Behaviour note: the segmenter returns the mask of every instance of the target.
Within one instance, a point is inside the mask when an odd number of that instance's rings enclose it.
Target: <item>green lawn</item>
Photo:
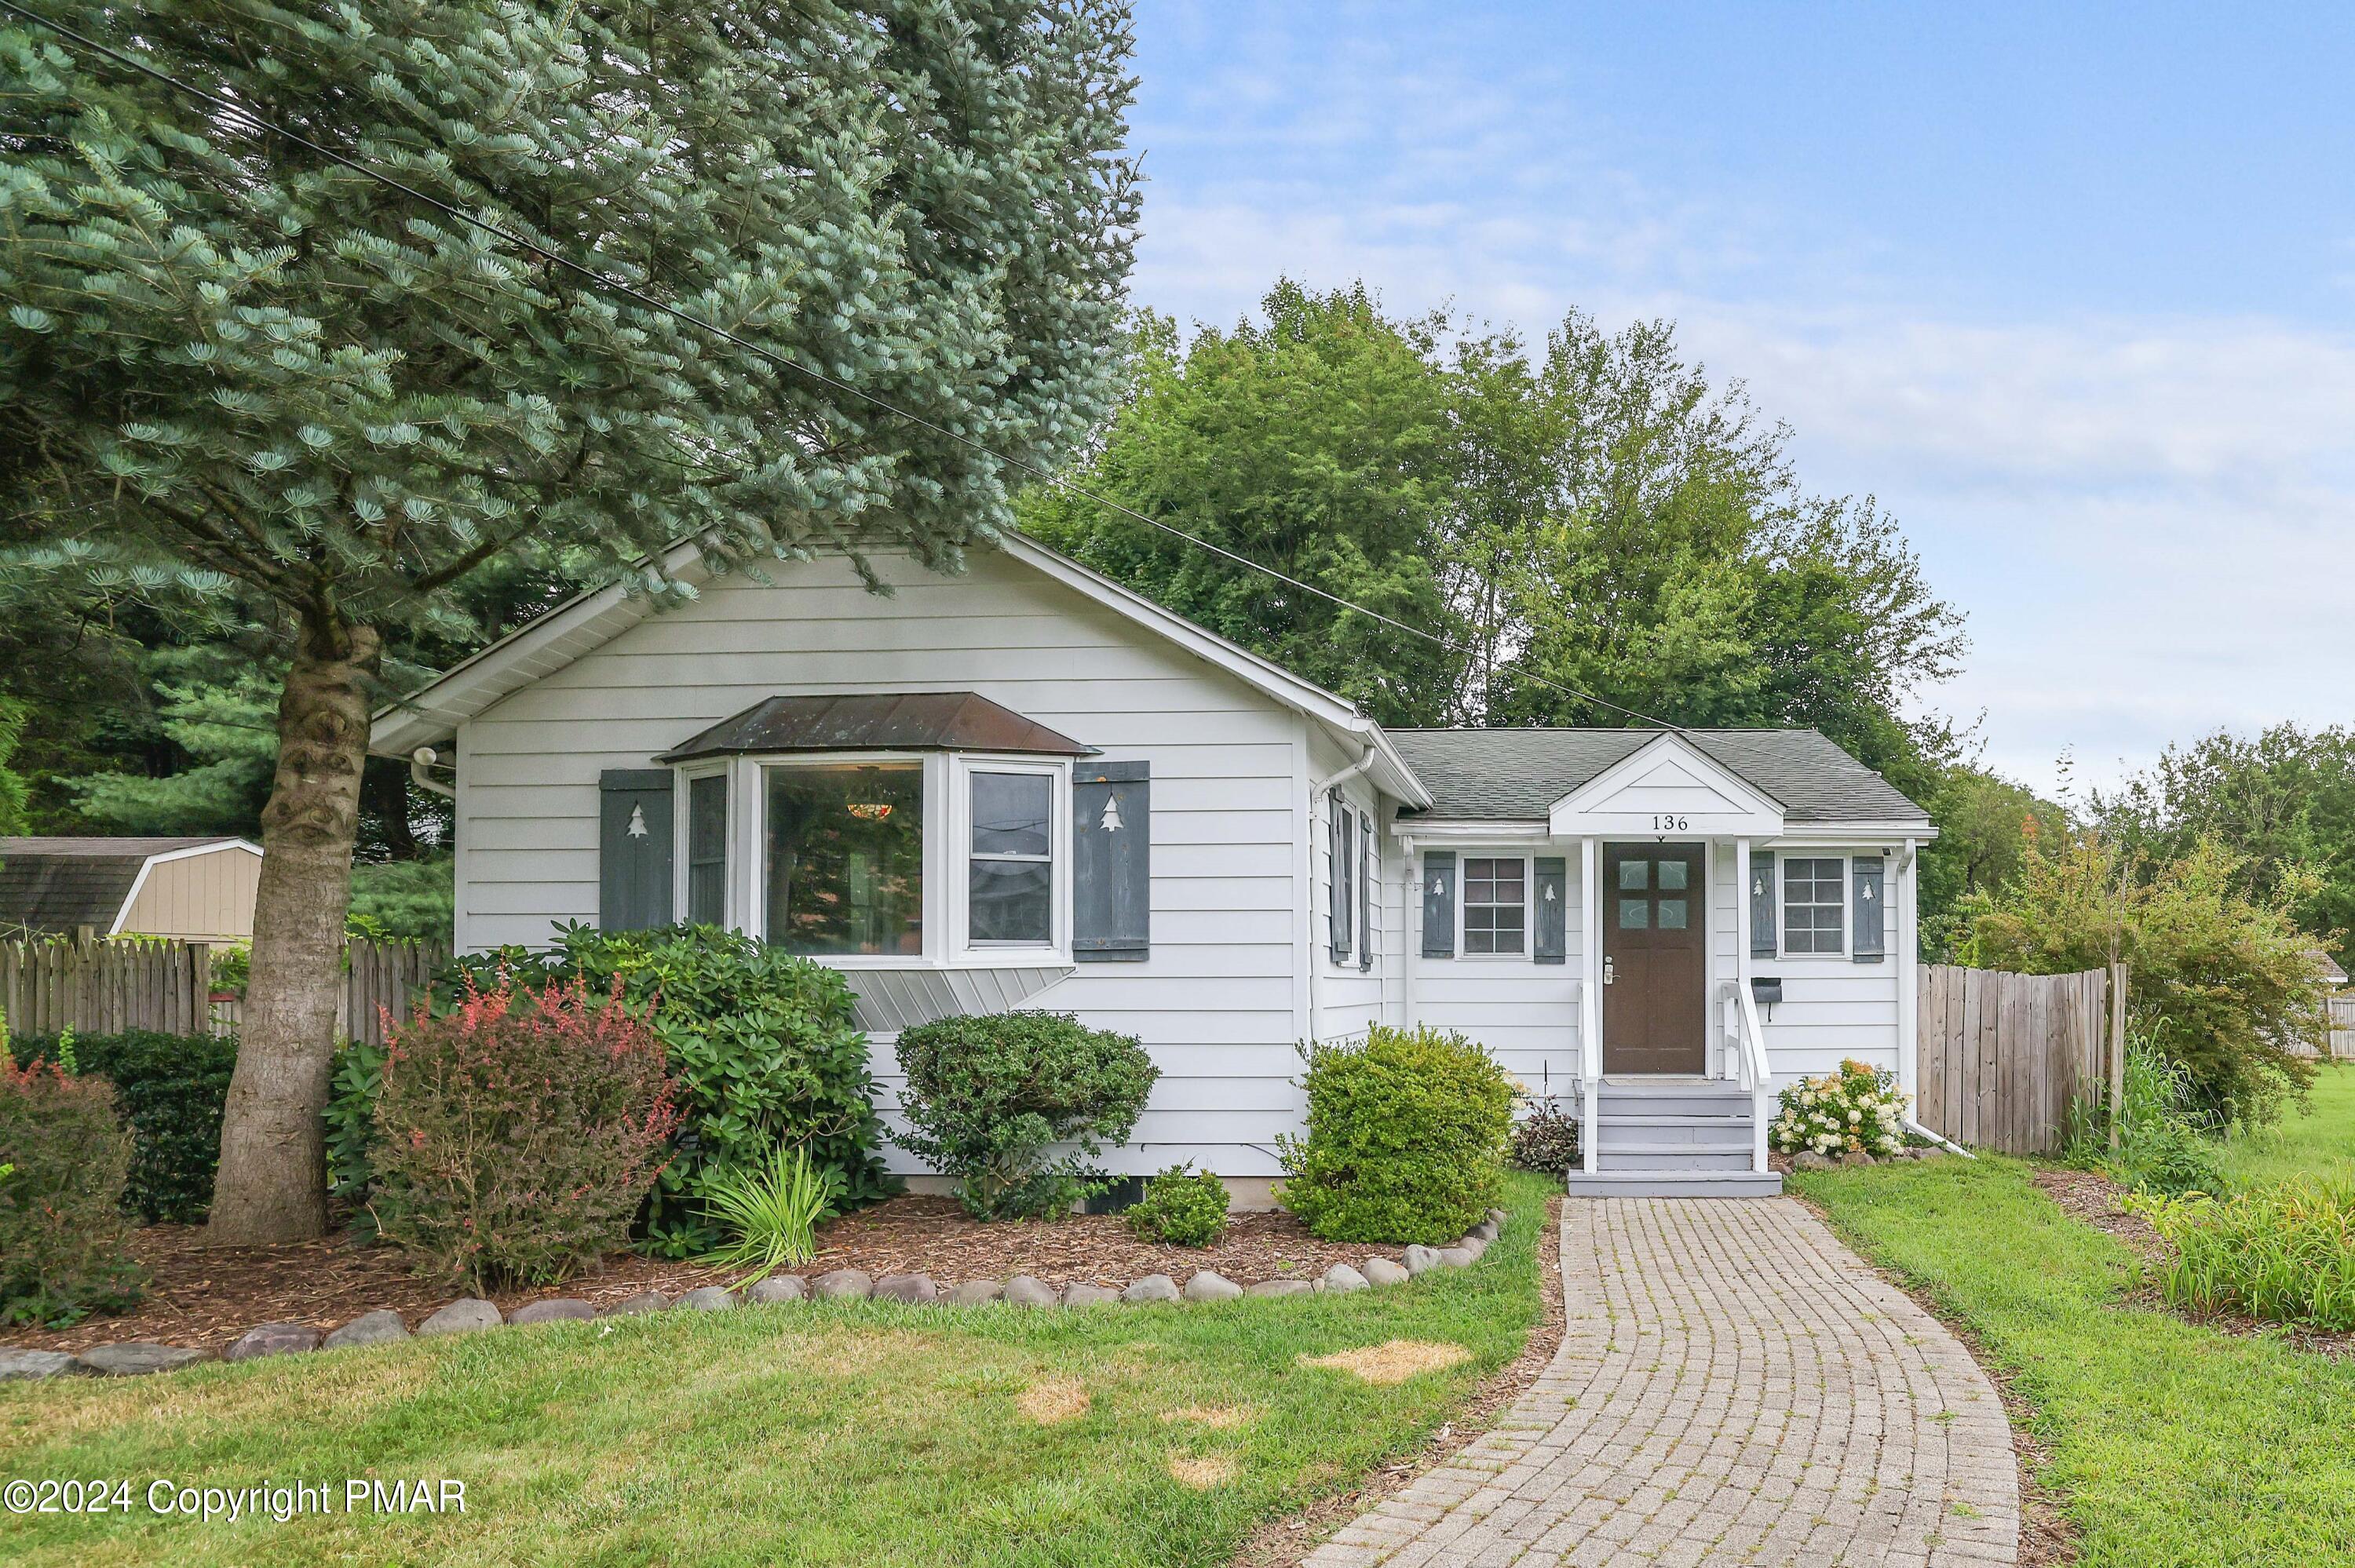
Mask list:
[[[153,1477],[219,1487],[343,1480],[349,1476],[464,1480],[464,1517],[299,1518],[288,1523],[0,1515],[0,1558],[13,1564],[637,1563],[1047,1564],[1220,1563],[1263,1517],[1347,1485],[1377,1461],[1414,1448],[1484,1377],[1517,1354],[1540,1309],[1536,1261],[1550,1181],[1515,1176],[1506,1231],[1479,1265],[1385,1291],[1209,1307],[1120,1307],[1065,1312],[829,1304],[564,1324],[124,1381],[0,1385],[0,1478],[130,1478],[140,1494]],[[1382,1388],[1300,1360],[1396,1339],[1459,1344],[1469,1360]],[[1085,1413],[1045,1423],[1023,1412],[1034,1390],[1051,1411],[1083,1391]]]
[[[2267,1184],[2355,1160],[2355,1065],[2326,1064],[2319,1068],[2305,1109],[2292,1109],[2275,1126],[2234,1134],[2214,1145],[2215,1159],[2221,1170],[2236,1188]]]
[[[2034,1187],[2022,1163],[1989,1158],[1800,1175],[1794,1189],[1825,1207],[1842,1235],[1974,1330],[1989,1359],[2016,1374],[2015,1389],[2036,1407],[2035,1426],[2052,1454],[2046,1479],[2062,1494],[2083,1532],[2082,1568],[2307,1568],[2350,1562],[2355,1544],[2355,1360],[2332,1360],[2273,1340],[2243,1340],[2121,1302],[2132,1281],[2132,1258],[2118,1242],[2066,1216]]]

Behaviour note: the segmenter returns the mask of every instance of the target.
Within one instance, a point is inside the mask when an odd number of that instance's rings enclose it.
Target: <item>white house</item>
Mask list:
[[[719,922],[815,955],[850,976],[888,1094],[897,1030],[951,1012],[1047,1007],[1140,1037],[1163,1070],[1150,1107],[1114,1169],[1141,1174],[1186,1160],[1225,1177],[1249,1202],[1280,1172],[1274,1139],[1302,1126],[1296,1042],[1354,1036],[1376,1022],[1455,1028],[1488,1046],[1531,1091],[1548,1086],[1585,1119],[1584,1189],[1741,1193],[1775,1189],[1763,1153],[1770,1087],[1853,1057],[1913,1074],[1914,852],[1934,832],[1921,809],[1813,730],[1384,730],[1340,699],[1018,536],[952,577],[890,556],[873,560],[888,598],[837,559],[773,570],[771,582],[713,577],[684,546],[668,564],[700,597],[666,613],[613,588],[580,598],[474,657],[375,721],[374,746],[398,753],[455,747],[456,938],[462,948],[547,942],[556,923]]]

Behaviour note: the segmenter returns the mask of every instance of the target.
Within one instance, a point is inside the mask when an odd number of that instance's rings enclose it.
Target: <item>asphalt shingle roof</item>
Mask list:
[[[0,930],[69,933],[86,926],[105,931],[116,918],[142,867],[152,855],[235,841],[217,835],[188,837],[144,836],[93,837],[0,837]]]
[[[1544,819],[1554,802],[1658,736],[1657,729],[1405,729],[1386,731],[1401,755],[1435,798],[1432,809],[1410,815],[1421,821]],[[1928,822],[1925,811],[1825,736],[1813,729],[1705,729],[1682,731],[1685,738],[1731,771],[1783,804],[1786,822],[1864,822],[1916,825]]]

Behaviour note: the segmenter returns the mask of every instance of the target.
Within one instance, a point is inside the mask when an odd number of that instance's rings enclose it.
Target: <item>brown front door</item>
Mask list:
[[[1703,847],[1697,844],[1625,844],[1604,846],[1601,895],[1605,981],[1602,1011],[1604,1067],[1606,1073],[1700,1075],[1706,1067],[1706,924],[1703,896]]]

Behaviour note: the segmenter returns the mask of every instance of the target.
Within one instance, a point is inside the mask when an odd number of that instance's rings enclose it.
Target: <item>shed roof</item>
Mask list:
[[[1094,749],[973,692],[773,696],[698,734],[657,760],[673,763],[721,754],[860,750],[963,750],[1078,757],[1094,754]]]
[[[1435,798],[1432,809],[1404,814],[1414,821],[1520,821],[1546,819],[1553,803],[1662,735],[1659,729],[1396,729],[1388,732],[1401,754]],[[1817,730],[1763,729],[1684,729],[1682,737],[1782,805],[1786,823],[1848,822],[1912,826],[1927,825],[1927,812]]]
[[[112,927],[144,866],[155,856],[212,847],[248,847],[235,836],[60,836],[57,837],[0,837],[0,929],[66,934],[87,926],[104,931]]]

